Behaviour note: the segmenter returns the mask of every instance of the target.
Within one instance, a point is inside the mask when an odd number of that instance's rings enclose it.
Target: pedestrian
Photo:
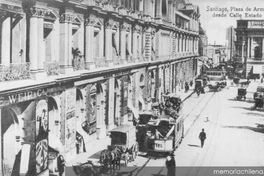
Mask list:
[[[199,138],[201,142],[201,148],[203,148],[205,139],[206,139],[206,132],[205,134],[204,130],[203,128],[199,135]]]
[[[57,166],[59,174],[59,176],[63,176],[65,167],[65,162],[64,157],[60,154],[57,158]]]
[[[174,155],[172,152],[166,159],[167,174],[167,176],[175,176],[176,174],[176,165]]]

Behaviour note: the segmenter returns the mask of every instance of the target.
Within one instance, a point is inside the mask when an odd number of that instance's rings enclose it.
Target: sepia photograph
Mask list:
[[[35,0],[0,0],[0,176],[230,176],[264,176],[264,0],[258,0]]]

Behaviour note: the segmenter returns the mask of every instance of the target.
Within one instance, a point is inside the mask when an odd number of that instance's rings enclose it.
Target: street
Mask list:
[[[206,175],[205,170],[200,170],[199,167],[212,166],[264,166],[264,153],[263,149],[264,143],[264,128],[263,123],[264,111],[252,110],[253,102],[247,101],[239,101],[235,100],[237,93],[237,87],[230,87],[224,89],[219,92],[207,92],[198,97],[195,93],[186,101],[184,103],[183,114],[185,118],[185,137],[182,143],[175,151],[176,167],[188,167],[180,171],[181,175],[191,176],[198,175]],[[119,172],[127,171],[130,170],[132,175],[166,175],[165,157],[145,157],[139,156],[135,162],[129,163],[130,168],[122,168]],[[200,146],[200,141],[198,137],[202,128],[204,128],[207,135],[203,149]]]

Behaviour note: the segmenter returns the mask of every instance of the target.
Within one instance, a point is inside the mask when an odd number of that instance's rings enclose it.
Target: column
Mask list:
[[[38,28],[37,26],[38,30],[37,31],[39,39],[38,37],[38,58],[37,56],[38,64],[38,70],[42,70],[44,69],[45,55],[45,49],[44,36],[43,38],[44,34],[44,19],[42,18],[38,18]]]
[[[94,64],[93,55],[93,48],[94,42],[93,44],[94,32],[94,28],[91,23],[86,23],[85,26],[85,62],[88,64]],[[107,57],[109,56],[107,55],[106,55]],[[107,37],[106,40],[107,42]],[[107,34],[107,31],[106,32]]]
[[[179,34],[179,52],[181,55],[182,51],[182,36],[183,35]]]
[[[115,86],[115,78],[111,78],[113,77],[109,78],[109,87],[108,92],[109,90],[108,99],[109,103],[108,110],[108,130],[109,130],[113,129],[114,125],[114,103],[111,102],[114,102],[114,98]]]
[[[69,38],[68,39],[69,32],[68,27],[69,29],[69,24],[65,22],[63,23],[61,23],[60,28],[60,66],[61,64],[63,68],[68,66],[68,65],[67,61],[69,57],[68,52],[70,48],[68,48]]]
[[[8,17],[2,22],[2,31],[1,35],[2,39],[1,40],[1,64],[6,65],[4,66],[9,66],[10,62],[10,51],[11,45],[10,41],[11,29],[11,19],[12,18]]]
[[[140,46],[137,46],[137,38],[138,34],[136,28],[137,27],[134,27],[133,32],[132,36],[133,35],[132,39],[133,37],[133,45],[132,49],[134,50],[132,50],[133,60],[136,60],[137,58],[137,48]]]
[[[106,26],[105,33],[106,36],[104,37],[106,38],[105,43],[105,56],[107,61],[112,61],[112,29],[108,26]]]
[[[250,37],[248,37],[247,40],[247,58],[250,58]],[[263,49],[262,51],[262,57],[263,55]],[[231,47],[231,49],[232,49],[232,48]]]
[[[175,43],[176,41],[175,48],[175,53],[177,56],[178,52],[178,43],[179,45],[178,40],[178,34],[176,32],[175,37]]]
[[[161,5],[162,0],[157,0],[156,3],[156,10],[157,8],[156,14],[156,18],[161,18],[162,16],[161,6],[162,4]]]
[[[127,37],[128,46],[127,44],[128,47],[129,57],[133,57],[132,56],[132,51],[131,53],[132,45],[132,41],[131,43],[132,37],[131,38],[132,33],[131,35],[132,31],[130,30],[128,34],[128,39]],[[131,58],[129,58],[129,59],[130,59]]]
[[[31,65],[31,69],[34,71],[36,71],[38,68],[38,37],[38,18],[36,16],[32,16],[30,19],[30,34],[29,51],[29,56]]]
[[[102,58],[104,57],[104,25],[101,25],[101,29],[99,33],[99,57]]]
[[[121,32],[120,45],[121,43],[120,49],[121,53],[120,56],[121,54],[121,59],[124,60],[126,59],[126,28],[124,23],[121,28]]]

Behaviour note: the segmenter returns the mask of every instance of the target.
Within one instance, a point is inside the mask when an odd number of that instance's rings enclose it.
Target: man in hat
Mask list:
[[[203,128],[199,135],[199,138],[201,142],[201,148],[203,148],[204,142],[206,138],[206,132],[205,134],[204,130]]]
[[[166,159],[167,174],[167,176],[175,176],[176,174],[176,165],[173,151]]]

